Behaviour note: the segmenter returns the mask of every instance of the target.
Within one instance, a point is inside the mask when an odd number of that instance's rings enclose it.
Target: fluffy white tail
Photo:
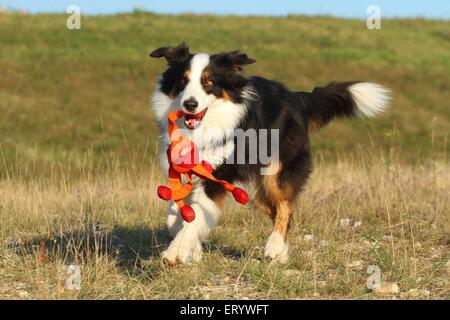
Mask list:
[[[391,98],[390,96],[390,92],[387,88],[375,83],[361,82],[352,85],[348,88],[355,103],[357,108],[357,115],[364,117],[372,118],[377,116],[386,110],[389,106]]]

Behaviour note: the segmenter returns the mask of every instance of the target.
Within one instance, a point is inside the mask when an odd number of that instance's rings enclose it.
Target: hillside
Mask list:
[[[361,79],[379,82],[393,90],[393,108],[382,119],[367,121],[339,120],[313,136],[313,149],[330,160],[334,159],[336,152],[351,153],[360,146],[370,144],[386,153],[394,146],[400,159],[412,163],[443,154],[450,125],[450,32],[450,21],[383,20],[382,30],[368,31],[364,21],[317,17],[292,16],[287,18],[193,16],[164,16],[142,13],[112,16],[83,17],[81,30],[68,31],[65,26],[67,15],[33,15],[0,13],[0,114],[1,150],[11,175],[15,167],[20,173],[26,165],[29,172],[49,173],[52,167],[72,168],[74,172],[87,161],[105,167],[105,161],[115,158],[127,161],[131,158],[137,167],[147,167],[154,153],[156,131],[148,101],[157,76],[164,68],[164,62],[148,58],[148,52],[160,45],[188,42],[193,52],[214,52],[239,48],[245,51],[258,62],[248,67],[247,73],[281,81],[296,90],[308,90],[333,80]]]

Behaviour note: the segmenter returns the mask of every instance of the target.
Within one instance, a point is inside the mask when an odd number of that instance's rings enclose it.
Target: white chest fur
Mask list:
[[[194,130],[181,129],[184,125],[182,119],[179,120],[178,124],[184,135],[193,141],[198,146],[200,153],[200,160],[206,160],[216,167],[225,161],[224,160],[231,156],[234,151],[234,143],[233,138],[235,129],[247,112],[247,108],[245,104],[236,104],[228,100],[219,99],[210,105],[207,112],[202,121],[201,126]],[[180,103],[178,98],[172,99],[160,91],[159,87],[157,87],[152,97],[152,108],[160,125],[161,133],[159,141],[160,145],[160,162],[167,173],[168,165],[166,155],[166,151],[169,143],[169,139],[167,129],[167,116],[169,112],[179,110]]]

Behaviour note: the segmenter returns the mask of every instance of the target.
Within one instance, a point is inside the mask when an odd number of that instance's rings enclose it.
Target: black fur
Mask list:
[[[204,87],[206,92],[211,93],[220,98],[224,97],[224,94],[227,94],[233,102],[240,103],[243,101],[241,94],[244,87],[248,84],[249,80],[240,72],[243,66],[256,62],[255,60],[248,57],[246,54],[236,50],[237,51],[228,52],[212,55],[210,58],[210,65],[204,70],[208,75],[209,80],[211,80],[213,84],[209,87]]]
[[[302,92],[293,92],[289,90],[282,84],[259,77],[248,78],[247,86],[253,87],[257,95],[257,99],[246,102],[248,106],[248,113],[239,126],[242,130],[253,129],[279,129],[280,139],[280,148],[279,153],[281,165],[281,170],[278,176],[278,182],[281,188],[288,187],[292,189],[294,196],[300,192],[312,170],[308,127],[313,121],[316,127],[321,127],[336,117],[355,116],[356,107],[347,88],[356,82],[331,83],[324,88],[315,88],[312,93]],[[224,164],[218,167],[214,173],[219,179],[224,179],[233,182],[255,180],[261,179],[260,172],[262,164]],[[224,192],[222,186],[210,181],[204,181],[205,190],[208,196],[213,198]],[[270,135],[268,135],[268,146],[270,146]],[[246,149],[246,155],[249,147],[247,144]]]
[[[316,87],[311,93],[303,92],[298,92],[297,94],[303,107],[305,115],[311,124],[312,121],[314,127],[319,128],[325,125],[335,118],[344,117],[351,117],[355,116],[357,108],[347,88],[352,85],[358,83],[358,81],[354,81],[352,82],[333,82],[324,87]]]
[[[205,91],[221,98],[228,98],[236,103],[246,103],[248,110],[237,129],[268,129],[267,146],[270,146],[270,129],[278,129],[280,138],[279,151],[281,170],[277,175],[279,187],[291,190],[293,198],[300,192],[312,170],[309,137],[309,130],[311,126],[318,128],[322,127],[336,117],[350,117],[356,114],[357,108],[348,89],[354,82],[331,83],[324,87],[315,88],[312,92],[293,92],[280,83],[259,77],[247,78],[241,73],[243,66],[255,62],[244,53],[237,51],[231,51],[210,56],[210,62],[204,71],[203,87]],[[152,57],[165,57],[168,62],[168,69],[164,72],[160,82],[162,92],[173,97],[183,90],[183,77],[193,56],[186,45],[182,44],[176,47],[166,47],[160,48],[151,53]],[[260,175],[260,170],[263,165],[259,158],[257,164],[249,164],[249,160],[242,164],[237,164],[237,145],[235,141],[234,164],[222,164],[215,169],[214,174],[217,178],[226,180],[230,182],[239,182],[257,181],[264,178]],[[218,184],[207,179],[204,183],[206,194],[211,198],[221,195],[226,191]],[[254,98],[249,98],[243,94],[244,90],[252,90]],[[247,141],[245,153],[248,157],[250,146]]]
[[[189,68],[190,61],[194,55],[189,52],[189,48],[183,43],[175,47],[169,46],[159,48],[150,53],[150,57],[156,58],[165,57],[168,63],[168,67],[162,76],[160,83],[162,92],[171,97],[174,97],[183,91],[185,84],[183,81],[184,74]]]
[[[238,127],[244,130],[251,129],[268,129],[267,143],[270,147],[270,129],[279,129],[280,145],[279,155],[282,169],[278,176],[280,187],[290,186],[297,194],[305,183],[311,171],[311,160],[309,148],[308,119],[299,96],[285,88],[282,84],[259,77],[253,77],[248,80],[248,85],[254,89],[257,95],[255,100],[248,101],[248,111],[246,116]],[[246,182],[261,179],[260,170],[262,166],[260,161],[256,164],[236,164],[236,158],[233,164],[224,164],[218,167],[214,173],[218,178],[233,182],[238,181]],[[224,191],[222,187],[210,181],[204,181],[206,195],[214,198]],[[248,155],[250,146],[246,145],[246,155]],[[237,155],[237,150],[233,154]]]

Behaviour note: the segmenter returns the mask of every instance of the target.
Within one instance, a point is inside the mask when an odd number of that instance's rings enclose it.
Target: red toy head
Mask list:
[[[176,124],[176,120],[184,115],[182,111],[170,112],[168,117],[169,125],[169,136],[171,140],[167,153],[169,165],[169,180],[170,188],[163,186],[159,186],[157,192],[160,198],[166,200],[174,200],[180,208],[181,215],[186,222],[192,222],[195,218],[195,213],[192,207],[184,204],[184,200],[191,192],[193,182],[191,176],[195,175],[202,179],[207,179],[215,182],[219,184],[227,191],[231,192],[234,198],[238,203],[245,204],[249,199],[248,194],[243,190],[224,180],[220,180],[214,177],[213,173],[213,167],[206,161],[199,162],[199,156],[198,149],[192,141],[180,134],[179,130]],[[182,185],[181,174],[187,179],[187,183]]]
[[[199,164],[199,157],[198,150],[194,143],[190,140],[182,136],[177,142],[172,142],[169,146],[167,153],[169,164],[174,167],[176,171],[181,173],[185,173],[192,169],[195,165]]]

